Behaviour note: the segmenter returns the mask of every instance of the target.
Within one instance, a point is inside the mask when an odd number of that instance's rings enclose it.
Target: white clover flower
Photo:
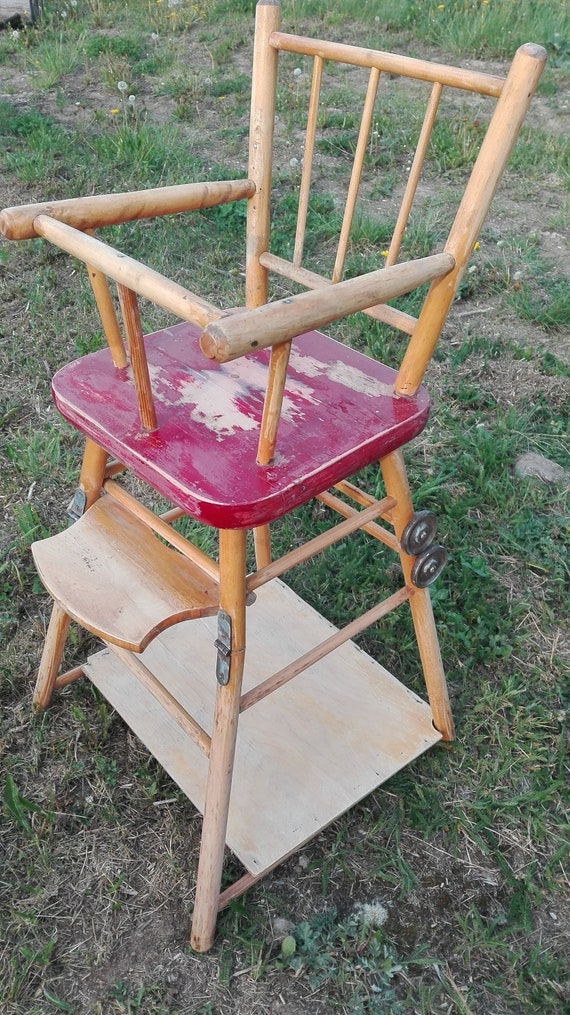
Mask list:
[[[151,40],[155,42],[159,40],[159,34],[156,32],[152,32],[151,35]]]
[[[118,89],[121,93],[123,93],[127,90],[128,86],[127,84],[124,80],[120,80],[117,85]]]

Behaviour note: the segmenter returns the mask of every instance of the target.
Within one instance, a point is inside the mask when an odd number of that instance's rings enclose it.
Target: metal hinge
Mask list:
[[[78,487],[75,491],[72,500],[67,509],[67,513],[70,520],[70,524],[74,523],[82,517],[85,511],[86,501],[86,495],[85,491]]]
[[[223,686],[228,685],[230,674],[232,623],[231,618],[228,613],[223,610],[219,610],[218,615],[218,637],[214,643],[217,650],[216,673],[216,678],[219,684]]]

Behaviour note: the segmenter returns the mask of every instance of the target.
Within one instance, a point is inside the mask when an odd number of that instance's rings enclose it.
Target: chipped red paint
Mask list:
[[[114,368],[107,348],[65,366],[53,379],[54,401],[64,418],[126,465],[133,473],[201,522],[222,528],[243,528],[264,524],[411,440],[424,428],[429,412],[429,398],[422,388],[413,399],[393,396],[395,371],[315,331],[294,340],[274,463],[264,467],[255,462],[269,353],[265,351],[222,365],[206,359],[198,347],[199,329],[184,323],[148,336],[145,341],[159,428],[149,435],[141,430],[131,372]]]

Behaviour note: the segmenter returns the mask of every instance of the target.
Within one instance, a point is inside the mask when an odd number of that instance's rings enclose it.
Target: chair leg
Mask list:
[[[433,715],[434,725],[442,734],[444,740],[453,740],[455,734],[446,681],[430,597],[428,589],[415,588],[409,601],[428,697]],[[399,539],[405,526],[413,515],[413,507],[402,453],[398,450],[380,460],[380,464],[387,495],[394,497],[398,503],[392,511],[393,523],[396,535]],[[406,584],[411,587],[411,574],[414,558],[402,552],[400,558]]]
[[[218,910],[229,805],[238,722],[245,650],[245,589],[246,567],[246,532],[241,530],[222,530],[220,534],[220,607],[231,619],[231,647],[228,683],[217,685],[204,810],[203,824],[191,937],[191,945],[198,952],[206,952],[213,943]]]
[[[58,673],[70,623],[70,617],[56,601],[54,603],[43,650],[33,697],[33,706],[38,711],[44,710],[50,703]]]
[[[33,697],[34,708],[39,711],[44,710],[51,701],[70,625],[70,617],[59,603],[54,602],[40,664]],[[79,482],[79,487],[85,491],[87,509],[99,496],[103,482],[108,454],[91,440],[87,440],[85,448]]]
[[[259,569],[270,564],[272,560],[271,547],[270,528],[268,524],[254,529],[254,540],[256,563],[257,568]]]

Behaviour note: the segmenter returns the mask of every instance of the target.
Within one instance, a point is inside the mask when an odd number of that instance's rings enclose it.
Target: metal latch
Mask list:
[[[78,487],[75,491],[72,500],[67,509],[67,513],[71,524],[79,520],[84,514],[86,503],[86,494],[84,490]]]
[[[231,618],[227,612],[219,609],[218,616],[218,637],[214,643],[218,653],[216,664],[216,678],[219,684],[223,686],[228,685],[230,674],[232,623]]]

